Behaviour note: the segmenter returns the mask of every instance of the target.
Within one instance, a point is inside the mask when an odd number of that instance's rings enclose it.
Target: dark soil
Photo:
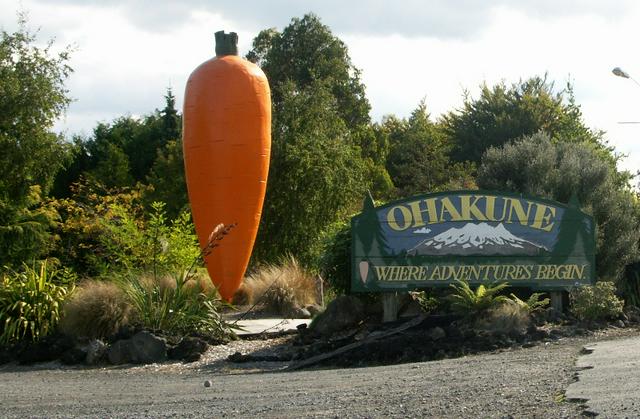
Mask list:
[[[412,328],[379,340],[375,336],[401,325],[403,321],[385,324],[373,322],[364,322],[358,326],[327,337],[319,337],[310,329],[302,328],[290,342],[290,346],[281,348],[280,353],[267,360],[259,354],[243,354],[237,353],[229,357],[228,361],[238,363],[264,361],[293,361],[293,363],[335,351],[346,346],[361,342],[362,344],[350,350],[314,364],[316,366],[352,367],[386,365],[456,358],[474,354],[497,352],[509,349],[525,348],[556,341],[566,337],[588,336],[601,329],[632,326],[631,322],[594,323],[586,324],[564,317],[556,323],[548,323],[541,320],[538,326],[532,325],[524,331],[513,331],[507,334],[475,330],[459,317],[448,315],[428,316],[423,322]]]

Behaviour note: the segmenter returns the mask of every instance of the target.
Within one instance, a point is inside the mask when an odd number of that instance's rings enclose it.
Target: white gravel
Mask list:
[[[54,364],[32,367],[0,366],[0,417],[336,417],[571,417],[579,417],[583,411],[578,404],[564,401],[564,392],[575,374],[575,361],[582,346],[598,339],[639,334],[637,330],[622,329],[608,331],[584,338],[563,339],[534,347],[431,362],[369,368],[312,370],[295,372],[272,372],[284,366],[271,363],[234,365],[223,361],[228,354],[270,348],[283,342],[284,338],[268,341],[241,341],[210,349],[202,361],[191,364],[171,363],[139,367],[81,368],[55,368]],[[206,380],[211,380],[211,388],[203,385]]]

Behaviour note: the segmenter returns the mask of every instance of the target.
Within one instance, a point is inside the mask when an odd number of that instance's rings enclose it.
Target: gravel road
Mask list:
[[[576,359],[582,346],[599,338],[593,336],[543,343],[534,347],[430,362],[366,368],[313,370],[294,372],[277,371],[283,364],[260,365],[245,366],[243,370],[235,369],[220,359],[213,359],[190,366],[168,364],[131,368],[64,368],[51,364],[40,367],[3,366],[0,370],[0,417],[260,417],[511,417],[578,417],[583,413],[579,404],[564,401],[564,391],[573,379]],[[211,380],[211,388],[203,385],[206,380]]]

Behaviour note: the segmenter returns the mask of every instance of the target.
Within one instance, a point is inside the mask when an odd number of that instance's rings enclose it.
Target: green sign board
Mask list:
[[[363,212],[352,219],[352,292],[394,291],[447,285],[457,280],[465,280],[472,284],[492,282],[507,282],[512,285],[544,290],[559,290],[582,284],[592,284],[595,280],[595,225],[593,219],[580,210],[575,199],[568,206],[553,201],[511,194],[499,194],[481,191],[455,191],[417,196],[393,202],[376,208],[370,197],[365,200]]]

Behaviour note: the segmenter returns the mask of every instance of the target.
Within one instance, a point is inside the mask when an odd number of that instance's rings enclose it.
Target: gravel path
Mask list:
[[[129,368],[72,369],[50,364],[39,367],[3,366],[0,370],[0,417],[61,417],[78,416],[101,417],[382,417],[520,417],[579,417],[583,411],[578,404],[564,401],[563,393],[572,380],[575,372],[575,361],[582,346],[595,340],[623,335],[637,335],[638,331],[623,330],[582,338],[563,339],[533,347],[431,362],[355,369],[312,370],[286,373],[275,371],[284,364],[243,365],[241,369],[223,361],[222,347],[213,348],[204,361],[192,365],[168,364]],[[255,350],[284,342],[280,340],[264,342],[238,342],[224,348],[224,352]],[[208,388],[203,385],[207,379],[213,384]]]

